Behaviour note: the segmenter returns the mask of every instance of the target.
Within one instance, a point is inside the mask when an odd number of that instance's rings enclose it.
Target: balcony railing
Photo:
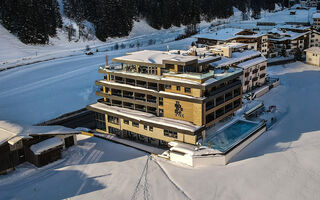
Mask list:
[[[135,101],[136,100],[144,101],[145,103],[146,99],[142,97],[135,97]]]
[[[210,96],[212,96],[220,93],[233,87],[239,84],[241,84],[241,82],[242,81],[238,80],[234,82],[229,84],[224,87],[218,89],[210,92]]]

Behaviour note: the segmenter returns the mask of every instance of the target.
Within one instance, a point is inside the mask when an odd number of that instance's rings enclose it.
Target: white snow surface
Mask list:
[[[276,200],[289,199],[293,200],[308,199],[320,199],[320,171],[319,165],[320,161],[320,125],[317,121],[320,117],[319,88],[320,68],[299,62],[280,66],[274,66],[267,68],[269,75],[281,78],[281,85],[273,89],[258,100],[264,100],[265,106],[276,105],[279,112],[276,124],[237,155],[233,159],[227,166],[212,166],[193,168],[175,164],[163,159],[152,157],[152,160],[144,153],[131,148],[96,138],[82,137],[77,146],[69,148],[63,155],[63,159],[42,168],[38,169],[26,163],[18,167],[16,171],[0,177],[0,191],[2,199],[64,199],[68,198],[79,199],[184,199],[243,199],[254,200],[258,199],[267,200],[272,199]]]
[[[53,137],[54,138],[50,138],[38,143],[31,146],[30,145],[30,149],[34,154],[39,155],[44,152],[51,149],[59,146],[63,144],[61,140],[59,138]]]

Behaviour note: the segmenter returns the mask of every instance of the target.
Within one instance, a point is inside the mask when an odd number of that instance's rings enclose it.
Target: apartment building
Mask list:
[[[313,25],[312,25],[314,29],[319,30],[320,28],[320,13],[314,13],[312,17],[313,19]]]
[[[309,38],[309,47],[320,47],[320,33],[314,30],[313,29],[310,33]]]
[[[216,45],[230,43],[242,43],[247,44],[249,49],[260,51],[264,56],[268,56],[268,35],[266,34],[257,33],[249,30],[244,29],[230,28],[225,28],[213,33],[201,34],[196,35],[197,41],[198,44],[211,45]]]
[[[242,106],[242,85],[241,83],[242,69],[236,68],[230,68],[223,71],[214,69],[210,63],[220,60],[220,56],[205,55],[197,56],[189,55],[180,51],[174,51],[170,52],[145,50],[126,54],[126,55],[112,59],[117,65],[106,66],[99,69],[99,72],[103,74],[105,78],[94,83],[102,88],[96,94],[101,97],[98,102],[87,106],[88,109],[94,111],[96,115],[97,131],[107,134],[114,134],[119,136],[152,144],[166,146],[168,142],[175,141],[180,141],[185,143],[194,144],[205,134],[205,129],[228,116],[231,115]]]
[[[267,60],[263,54],[258,51],[254,50],[249,50],[242,44],[232,43],[222,45],[217,45],[210,48],[210,52],[224,52],[219,55],[223,55],[222,59],[221,59],[210,64],[218,69],[222,69],[226,67],[236,67],[242,69],[243,73],[241,77],[242,82],[242,86],[243,92],[247,92],[259,86],[263,85],[266,81],[266,76]]]

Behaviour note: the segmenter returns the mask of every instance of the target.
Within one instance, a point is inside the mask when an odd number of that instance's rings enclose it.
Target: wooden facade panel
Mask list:
[[[164,107],[164,117],[181,120],[188,121],[200,126],[202,125],[202,108],[201,104],[194,103],[183,101],[176,100],[172,99],[165,98],[163,99]]]

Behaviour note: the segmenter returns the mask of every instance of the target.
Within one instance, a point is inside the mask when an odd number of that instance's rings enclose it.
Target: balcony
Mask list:
[[[157,98],[153,96],[149,95],[147,95],[147,102],[154,103],[158,102],[157,101]]]
[[[146,112],[146,107],[142,105],[136,105],[135,108],[135,110],[142,111],[142,112]]]
[[[234,82],[229,84],[224,87],[220,88],[210,92],[210,96],[212,96],[218,94],[231,88],[237,85],[241,85],[241,81],[239,80],[238,80]]]
[[[131,92],[123,91],[123,97],[126,98],[133,99],[134,97],[133,92]]]

